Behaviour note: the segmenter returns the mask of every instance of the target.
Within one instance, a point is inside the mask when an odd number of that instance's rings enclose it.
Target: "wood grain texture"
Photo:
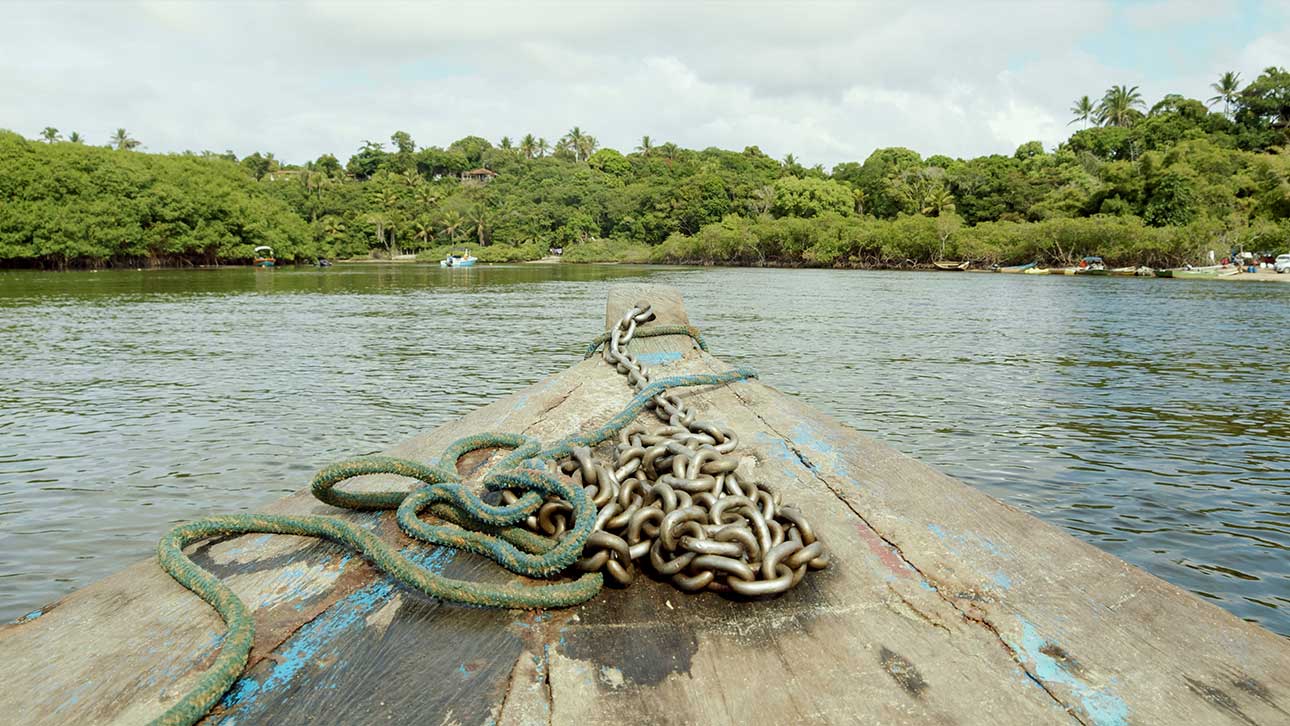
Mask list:
[[[379,723],[533,724],[620,721],[651,723],[879,723],[1290,724],[1290,643],[858,433],[757,381],[679,392],[701,416],[736,430],[758,473],[808,516],[832,552],[833,564],[781,598],[753,601],[685,594],[646,578],[573,609],[544,612],[487,610],[445,604],[402,589],[338,547],[293,537],[248,536],[196,547],[194,558],[225,578],[254,609],[258,633],[251,665],[207,723]],[[217,616],[148,560],[69,596],[37,618],[0,628],[0,713],[11,723],[140,723],[162,712],[210,664],[223,629]],[[599,425],[632,397],[621,377],[596,358],[391,449],[390,454],[427,461],[460,435],[488,430],[523,431],[548,441]],[[475,556],[413,545],[401,535],[389,514],[343,514],[300,493],[273,504],[272,511],[326,513],[358,521],[413,552],[424,565],[452,576],[500,582],[517,579]],[[728,369],[682,335],[635,341],[630,349],[660,376]],[[649,297],[662,323],[688,323],[678,292],[631,285],[611,291],[605,327],[638,299]],[[466,477],[476,477],[489,461],[481,455],[463,463]],[[367,476],[352,487],[389,487],[389,478]]]

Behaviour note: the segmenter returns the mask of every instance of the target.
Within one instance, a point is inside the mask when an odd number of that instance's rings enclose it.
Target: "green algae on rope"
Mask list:
[[[409,537],[486,556],[513,573],[546,579],[564,570],[580,556],[594,526],[596,509],[581,487],[548,472],[546,465],[571,454],[574,448],[595,445],[614,436],[668,388],[724,384],[757,376],[751,369],[741,368],[722,373],[685,375],[658,380],[641,389],[621,411],[591,432],[569,436],[543,450],[537,439],[513,433],[482,433],[462,437],[449,444],[435,463],[429,465],[388,456],[359,457],[322,468],[310,485],[316,498],[337,507],[359,510],[397,510],[398,524]],[[158,562],[175,580],[211,605],[229,628],[215,662],[188,694],[151,723],[155,725],[188,726],[204,717],[242,673],[252,647],[255,625],[246,607],[231,588],[183,554],[184,547],[203,540],[253,533],[281,534],[318,537],[353,549],[400,583],[437,599],[471,605],[510,608],[551,608],[572,606],[594,597],[604,585],[601,573],[587,573],[570,582],[542,586],[496,585],[448,578],[421,568],[373,534],[342,520],[324,516],[237,514],[202,519],[173,528],[158,544]],[[490,505],[462,484],[456,472],[457,460],[471,451],[494,448],[511,449],[483,480],[485,491],[508,489],[524,492],[517,501],[507,505]],[[540,506],[546,494],[561,497],[573,506],[575,526],[557,541],[524,530],[521,523]],[[374,474],[394,475],[417,480],[423,485],[412,491],[350,492],[336,486],[354,477]],[[696,330],[688,326],[660,326],[638,330],[635,335],[690,334],[706,349]],[[417,514],[426,510],[454,526],[433,525],[421,520]]]

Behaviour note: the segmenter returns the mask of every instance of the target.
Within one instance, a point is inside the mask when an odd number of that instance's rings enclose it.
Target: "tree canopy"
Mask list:
[[[1124,264],[1177,264],[1232,244],[1284,251],[1290,233],[1290,72],[1271,67],[1243,87],[1238,73],[1223,74],[1207,101],[1171,94],[1148,106],[1136,87],[1115,84],[1099,97],[1083,96],[1070,108],[1081,128],[1052,150],[1033,140],[1008,153],[961,159],[898,148],[878,148],[865,159],[841,162],[830,170],[803,166],[791,153],[778,162],[753,145],[742,150],[688,149],[644,135],[630,153],[606,147],[578,125],[557,136],[555,145],[531,131],[496,141],[470,135],[443,145],[420,146],[409,132],[396,129],[385,141],[363,140],[347,158],[330,154],[293,166],[262,150],[239,160],[230,153],[148,154],[124,127],[109,136],[109,146],[92,146],[49,125],[33,140],[0,131],[0,264],[59,266],[85,264],[166,264],[248,260],[254,246],[268,243],[282,260],[437,252],[444,246],[471,242],[485,260],[539,257],[550,246],[564,245],[571,260],[604,258],[741,262],[753,264],[902,265],[948,255],[995,262],[1066,261],[1079,254],[1098,254]],[[496,174],[487,181],[463,180],[463,173],[483,167]]]

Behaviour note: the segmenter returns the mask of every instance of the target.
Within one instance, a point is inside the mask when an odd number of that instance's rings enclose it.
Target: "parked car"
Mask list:
[[[1282,254],[1277,257],[1274,263],[1274,270],[1278,273],[1283,273],[1290,272],[1290,254]]]

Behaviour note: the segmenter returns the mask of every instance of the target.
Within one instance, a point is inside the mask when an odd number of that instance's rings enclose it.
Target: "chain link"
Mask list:
[[[589,447],[577,447],[557,467],[582,487],[598,511],[593,530],[575,567],[585,572],[602,571],[609,582],[630,586],[642,568],[666,579],[683,591],[709,590],[755,596],[780,594],[797,585],[809,571],[825,568],[829,561],[823,545],[799,510],[782,502],[781,496],[753,474],[754,458],[736,454],[739,443],[736,433],[699,419],[674,392],[664,390],[652,398],[649,406],[663,425],[651,429],[637,422],[619,431],[612,461],[598,461]],[[626,349],[640,327],[655,318],[649,303],[636,303],[609,332],[604,357],[638,393],[651,382],[651,373]],[[557,497],[549,497],[525,525],[535,532],[559,539],[574,520],[571,504]],[[501,498],[506,505],[518,500],[517,492],[504,491]]]

